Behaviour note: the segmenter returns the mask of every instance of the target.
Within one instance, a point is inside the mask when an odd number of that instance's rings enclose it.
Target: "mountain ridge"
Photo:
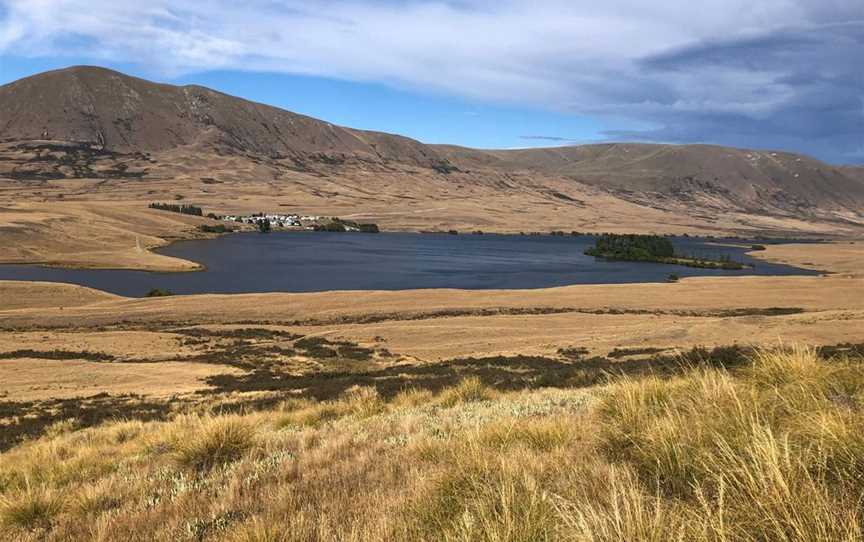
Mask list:
[[[516,196],[531,194],[569,205],[576,214],[584,195],[598,191],[643,207],[678,212],[686,208],[704,216],[730,211],[857,223],[864,219],[864,167],[836,166],[802,155],[780,151],[760,151],[709,145],[671,145],[640,143],[611,143],[509,150],[475,149],[453,145],[431,145],[400,135],[349,128],[195,85],[178,86],[155,83],[101,67],[78,66],[34,75],[0,87],[0,178],[27,180],[83,178],[126,179],[171,178],[192,180],[211,177],[214,163],[232,162],[231,180],[258,182],[262,175],[276,182],[299,183],[301,188],[325,199],[328,192],[314,187],[308,179],[342,179],[363,195],[371,174],[387,180],[383,191],[401,194],[397,198],[425,201],[430,183],[440,183],[450,199],[453,192]]]
[[[82,142],[119,152],[138,151],[162,151],[183,146],[212,146],[278,157],[297,153],[332,152],[391,159],[408,157],[419,165],[433,165],[437,159],[419,142],[403,136],[346,128],[272,106],[255,102],[197,85],[177,86],[153,82],[95,66],[78,66],[34,75],[0,87],[0,104],[4,111],[5,122],[0,122],[0,139],[25,140],[43,139]]]

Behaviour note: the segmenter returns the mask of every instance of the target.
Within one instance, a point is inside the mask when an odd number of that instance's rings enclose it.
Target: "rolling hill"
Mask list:
[[[697,145],[605,144],[518,150],[482,150],[446,145],[428,145],[402,136],[348,128],[200,87],[158,84],[102,68],[81,66],[38,74],[0,87],[0,183],[6,183],[7,201],[50,201],[54,198],[151,200],[166,196],[191,199],[224,210],[258,210],[281,197],[305,209],[365,215],[393,227],[416,229],[474,225],[492,230],[568,228],[584,230],[642,228],[657,231],[723,231],[754,230],[847,233],[864,229],[864,175],[861,168],[836,166],[797,154]],[[99,181],[69,191],[71,179]],[[32,191],[38,182],[45,190]]]

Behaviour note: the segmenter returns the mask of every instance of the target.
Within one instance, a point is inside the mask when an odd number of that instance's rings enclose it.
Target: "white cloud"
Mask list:
[[[761,9],[751,9],[749,1],[663,2],[649,11],[644,1],[590,2],[551,0],[532,2],[470,0],[458,3],[424,2],[254,0],[249,2],[170,0],[5,0],[9,14],[2,23],[5,50],[20,53],[101,55],[105,52],[128,61],[138,61],[171,73],[226,67],[305,73],[343,78],[385,80],[493,98],[519,98],[540,91],[544,97],[570,94],[560,69],[574,67],[594,74],[599,67],[609,70],[625,68],[627,61],[713,36],[725,36],[739,31],[742,20],[761,27],[799,22],[802,16],[785,1],[766,2]],[[80,37],[88,38],[83,45],[74,45]]]
[[[864,21],[864,4],[859,0],[605,0],[472,0],[431,2],[411,0],[253,0],[241,3],[227,0],[198,1],[188,0],[0,0],[6,12],[0,20],[0,53],[102,59],[138,63],[155,74],[172,75],[215,69],[261,70],[373,81],[487,100],[519,102],[580,113],[625,116],[651,123],[665,122],[666,113],[685,123],[685,113],[736,115],[757,121],[766,119],[795,103],[799,87],[782,80],[799,68],[789,64],[752,65],[742,62],[721,66],[708,57],[704,66],[682,70],[663,70],[642,60],[699,48],[707,44],[755,40],[794,28],[812,28],[837,22]],[[812,63],[807,70],[823,69]],[[756,45],[748,51],[759,56]]]

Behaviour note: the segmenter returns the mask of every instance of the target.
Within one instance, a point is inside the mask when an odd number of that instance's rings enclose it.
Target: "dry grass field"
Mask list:
[[[147,250],[175,240],[204,237],[196,226],[213,221],[146,208],[149,202],[194,203],[215,214],[249,214],[262,211],[310,214],[378,223],[385,231],[452,230],[515,233],[561,231],[643,233],[772,235],[806,237],[851,237],[864,235],[864,226],[855,217],[823,219],[745,211],[717,202],[706,202],[704,207],[674,200],[627,199],[600,189],[552,177],[513,174],[518,182],[504,175],[489,173],[457,179],[422,172],[380,171],[323,174],[288,173],[277,181],[263,181],[274,173],[250,171],[224,156],[225,164],[191,164],[186,167],[170,158],[163,178],[157,171],[152,179],[70,179],[33,181],[0,180],[0,263],[40,263],[63,266],[185,271],[196,268],[196,264],[155,254]],[[182,171],[199,171],[204,168],[216,176],[205,181]]]
[[[11,540],[221,540],[246,541],[370,540],[538,541],[723,540],[859,540],[862,536],[862,422],[860,410],[864,385],[860,353],[827,353],[800,348],[758,352],[737,360],[711,354],[664,374],[616,377],[593,386],[502,391],[472,376],[437,392],[410,388],[385,399],[372,387],[352,387],[336,399],[324,401],[285,397],[268,409],[233,414],[216,406],[177,413],[163,421],[117,419],[82,429],[75,418],[51,424],[43,436],[0,454],[0,534]]]
[[[670,284],[583,285],[540,290],[355,292],[182,296],[130,299],[72,285],[0,281],[0,540],[487,540],[856,540],[861,538],[860,408],[864,318],[864,241],[769,246],[759,257],[825,271],[814,277],[689,278]],[[127,212],[106,202],[53,205],[24,202],[3,213],[3,235],[22,235],[33,243],[4,245],[4,258],[86,265],[189,270],[188,262],[155,256],[146,250],[183,233],[191,236],[199,219],[147,210]],[[75,249],[80,227],[73,215],[107,235],[98,253]],[[59,223],[71,229],[62,247],[45,244]]]

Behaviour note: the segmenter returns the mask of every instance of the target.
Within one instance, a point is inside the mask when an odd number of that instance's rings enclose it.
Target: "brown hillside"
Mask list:
[[[153,229],[141,213],[151,201],[181,200],[202,205],[215,214],[286,210],[375,221],[387,229],[427,230],[544,231],[555,230],[837,236],[860,236],[864,228],[864,176],[862,168],[834,166],[797,154],[694,145],[607,144],[520,150],[481,150],[442,145],[428,145],[402,136],[347,128],[200,87],[158,84],[102,68],[76,67],[39,74],[0,87],[0,242],[1,260],[82,264],[72,254],[89,253],[87,264],[103,266],[117,258],[117,250],[133,250],[135,236],[150,236]],[[99,216],[111,212],[111,229],[94,226],[92,212]],[[122,257],[133,266],[142,264],[136,251]],[[187,237],[188,233],[171,230],[158,238]],[[163,243],[153,238],[147,246]],[[94,227],[100,241],[94,244]]]
[[[806,210],[813,206],[861,210],[864,203],[864,183],[854,178],[856,168],[836,167],[805,156],[782,152],[760,151],[705,145],[620,144],[616,143],[537,149],[494,151],[482,151],[450,146],[436,147],[459,167],[479,167],[500,170],[525,170],[566,177],[585,183],[615,190],[659,193],[680,197],[713,194],[748,209],[771,208]]]
[[[88,143],[105,150],[124,153],[161,151],[192,145],[238,153],[251,153],[274,158],[316,154],[357,156],[374,160],[391,160],[431,167],[442,160],[432,149],[409,138],[348,129],[273,107],[237,98],[199,86],[176,86],[154,83],[102,68],[83,66],[43,73],[0,87],[0,140],[50,140]]]

